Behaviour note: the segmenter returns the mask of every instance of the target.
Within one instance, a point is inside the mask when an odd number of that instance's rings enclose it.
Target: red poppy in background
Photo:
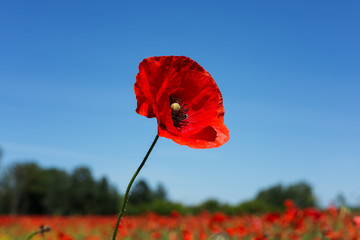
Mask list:
[[[360,216],[355,216],[353,219],[354,223],[355,221],[356,226],[360,228]]]
[[[135,90],[137,102],[137,107],[136,112],[141,115],[151,118],[156,117],[158,125],[158,136],[165,137],[171,139],[177,143],[182,145],[186,145],[193,148],[212,148],[220,146],[229,140],[229,131],[224,123],[224,112],[222,96],[218,87],[209,73],[205,70],[195,61],[185,56],[162,56],[160,57],[152,57],[144,59],[139,66],[139,72],[136,77]]]

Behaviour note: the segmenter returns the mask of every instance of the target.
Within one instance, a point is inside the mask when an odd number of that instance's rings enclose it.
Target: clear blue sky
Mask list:
[[[230,141],[218,149],[198,150],[178,145],[168,139],[161,138],[139,176],[146,179],[154,187],[160,182],[164,184],[171,199],[189,204],[198,203],[209,198],[216,198],[224,202],[235,203],[252,198],[259,190],[278,183],[289,184],[304,180],[311,184],[321,203],[326,206],[341,192],[354,204],[360,204],[360,24],[360,1],[137,1],[1,1],[0,6],[0,146],[5,151],[1,163],[2,168],[20,160],[35,160],[43,167],[58,167],[69,171],[80,165],[90,166],[95,177],[105,176],[123,192],[133,173],[141,161],[156,134],[156,120],[143,117],[135,113],[136,103],[133,88],[139,62],[146,57],[166,55],[185,55],[197,61],[213,76],[223,94],[225,111],[225,122],[230,131]]]

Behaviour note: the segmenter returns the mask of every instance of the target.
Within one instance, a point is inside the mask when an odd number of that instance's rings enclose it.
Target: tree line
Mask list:
[[[81,167],[77,168],[70,174],[65,171],[53,168],[46,169],[42,168],[35,163],[17,163],[8,168],[2,175],[0,179],[0,213],[5,214],[59,214],[63,215],[76,214],[112,214],[117,211],[117,207],[121,198],[115,188],[109,184],[107,178],[102,178],[98,181],[94,180],[90,170],[85,167]]]
[[[85,214],[116,214],[119,210],[122,198],[114,186],[104,177],[98,180],[94,179],[89,168],[85,167],[78,167],[70,173],[54,168],[43,168],[33,162],[17,163],[9,167],[0,176],[0,214],[55,214],[62,215]],[[153,190],[145,180],[139,180],[134,185],[131,191],[127,206],[127,214],[138,214],[150,211],[160,214],[169,214],[173,209],[183,214],[195,214],[205,210],[211,212],[221,211],[228,214],[259,213],[270,211],[284,211],[283,203],[285,199],[292,199],[297,206],[301,208],[317,206],[316,199],[309,184],[302,182],[287,186],[283,186],[279,184],[260,191],[255,198],[235,205],[223,204],[214,199],[210,199],[198,205],[188,206],[168,200],[164,186],[160,184]]]

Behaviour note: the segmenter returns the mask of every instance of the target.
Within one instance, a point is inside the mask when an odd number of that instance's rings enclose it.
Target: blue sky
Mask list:
[[[90,166],[96,177],[105,176],[123,192],[133,173],[141,161],[156,134],[156,120],[143,117],[135,113],[136,103],[133,88],[139,64],[145,57],[167,55],[185,55],[197,61],[213,76],[223,94],[225,111],[225,122],[230,131],[230,141],[218,149],[197,150],[178,145],[169,139],[161,138],[139,176],[155,187],[160,181],[164,184],[171,199],[193,205],[209,198],[216,198],[224,202],[235,203],[252,198],[259,190],[278,183],[291,184],[304,180],[311,184],[321,204],[325,206],[332,202],[340,192],[353,204],[360,204],[359,174],[360,164],[360,18],[358,1],[140,1],[133,2],[115,1],[2,1],[0,6],[0,146],[4,152],[1,163],[2,169],[16,161],[35,160],[44,167],[55,167],[70,170],[82,165]]]

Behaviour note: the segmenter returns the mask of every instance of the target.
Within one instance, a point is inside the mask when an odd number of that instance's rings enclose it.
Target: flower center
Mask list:
[[[173,123],[176,128],[180,131],[182,127],[184,127],[187,123],[186,119],[188,118],[187,111],[188,113],[188,108],[184,107],[187,105],[183,103],[182,100],[172,96],[168,99],[170,100],[170,105]]]
[[[174,112],[178,112],[181,108],[180,104],[176,102],[174,104],[173,102],[170,106],[171,108]]]

